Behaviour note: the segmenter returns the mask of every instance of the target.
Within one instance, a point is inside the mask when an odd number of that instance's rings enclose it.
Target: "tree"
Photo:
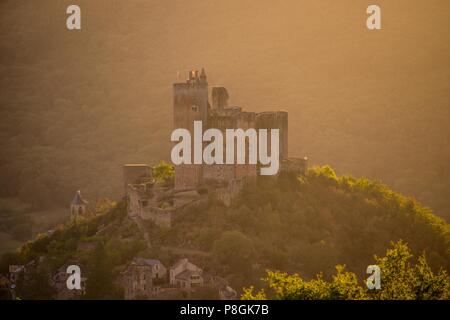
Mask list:
[[[51,270],[45,266],[40,266],[26,274],[22,274],[17,283],[17,297],[23,300],[47,300],[52,299],[55,293],[56,293],[55,289],[51,286],[50,282]]]
[[[264,280],[272,291],[273,299],[293,300],[330,299],[334,300],[345,299],[355,300],[364,299],[379,299],[383,300],[404,299],[418,299],[422,300],[435,299],[450,299],[450,279],[445,271],[441,269],[437,274],[433,273],[426,260],[425,255],[420,256],[417,263],[413,266],[410,262],[412,255],[406,243],[399,241],[392,244],[392,248],[387,250],[385,257],[375,259],[381,270],[381,290],[370,291],[361,285],[354,273],[345,271],[345,266],[338,265],[331,282],[324,281],[320,273],[315,279],[308,281],[303,280],[298,274],[291,275],[281,272],[268,271],[267,276]],[[244,288],[241,299],[251,299],[260,300],[268,297],[264,290],[254,292],[254,287]]]
[[[450,285],[449,278],[446,272],[442,269],[435,275],[429,266],[427,262],[424,254],[419,257],[419,260],[414,269],[413,275],[415,279],[414,286],[414,291],[416,299],[424,300],[439,299],[443,299],[447,300],[450,299]]]
[[[255,257],[255,252],[253,246],[252,241],[239,231],[225,231],[214,244],[214,255],[220,265],[227,267],[231,273],[247,274],[250,270]]]
[[[110,263],[110,260],[103,245],[99,244],[93,253],[91,262],[90,263],[90,270],[86,284],[86,298],[91,300],[112,299],[119,297],[119,292],[114,283],[115,279],[113,271],[114,265]]]
[[[174,177],[174,167],[164,161],[160,161],[159,164],[153,167],[153,177],[154,177],[156,181],[163,182],[170,179]]]
[[[417,263],[413,267],[410,261],[413,257],[407,244],[401,241],[392,244],[392,248],[387,250],[386,256],[381,258],[375,257],[377,263],[381,270],[382,289],[372,294],[373,299],[387,299],[391,300],[396,299],[448,299],[450,292],[450,279],[445,270],[441,269],[435,275],[429,266],[424,254],[420,256]]]

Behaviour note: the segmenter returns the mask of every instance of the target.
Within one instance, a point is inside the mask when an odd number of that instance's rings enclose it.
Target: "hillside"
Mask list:
[[[342,1],[265,0],[189,1],[159,1],[79,0],[83,21],[82,32],[70,33],[65,28],[65,10],[71,1],[24,1],[2,0],[0,7],[0,197],[17,197],[37,208],[65,207],[78,189],[92,202],[103,197],[117,198],[121,191],[120,166],[124,163],[155,162],[162,157],[169,157],[172,120],[172,82],[184,79],[188,69],[205,67],[210,84],[227,86],[232,98],[231,102],[253,112],[280,108],[289,112],[290,155],[307,156],[316,164],[330,163],[340,174],[351,173],[382,181],[400,192],[416,198],[446,220],[450,218],[449,117],[450,70],[449,65],[449,0],[436,0],[412,4],[407,0],[377,2],[383,9],[383,31],[369,34],[364,27],[367,3],[348,0]]]
[[[300,273],[309,280],[321,271],[326,279],[333,275],[335,264],[346,264],[348,270],[364,277],[367,265],[373,264],[373,255],[383,256],[391,241],[404,240],[416,257],[424,253],[433,271],[441,267],[450,271],[450,226],[427,209],[411,199],[393,192],[384,185],[364,178],[357,179],[346,176],[338,177],[329,166],[310,169],[306,177],[283,175],[276,179],[260,177],[256,186],[248,186],[232,207],[226,207],[212,198],[204,204],[181,211],[171,229],[162,229],[146,222],[143,227],[150,237],[150,247],[146,242],[141,231],[133,221],[127,217],[125,202],[113,203],[105,201],[79,223],[62,225],[52,233],[42,235],[22,247],[20,253],[3,255],[0,273],[6,272],[8,264],[24,262],[43,256],[40,270],[46,274],[55,270],[68,261],[78,261],[88,269],[88,286],[112,288],[120,266],[135,256],[160,259],[165,265],[172,265],[178,258],[188,257],[208,273],[226,278],[234,288],[241,288],[259,282],[266,269]],[[100,289],[90,298],[121,297],[120,290]],[[93,270],[100,270],[99,262],[109,276],[97,279]]]

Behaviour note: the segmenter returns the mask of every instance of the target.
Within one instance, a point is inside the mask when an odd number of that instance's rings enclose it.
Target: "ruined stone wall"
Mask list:
[[[216,190],[216,197],[218,200],[223,202],[226,206],[230,206],[232,202],[239,194],[241,192],[247,181],[246,179],[234,179],[229,181],[227,186],[226,187],[218,188]]]
[[[247,164],[242,165],[236,164],[235,167],[235,177],[236,179],[245,178],[255,178],[257,175],[257,165]]]
[[[225,138],[225,130],[229,128],[235,128],[237,119],[236,114],[238,112],[227,114],[220,112],[221,113],[212,111],[208,119],[208,123],[207,128],[213,128],[221,130]]]
[[[123,166],[124,193],[127,194],[128,184],[134,184],[153,179],[152,178],[152,170],[151,166],[144,164],[127,164]]]
[[[171,220],[173,212],[173,210],[169,209],[155,208],[155,210],[153,218],[153,222],[157,225],[161,227],[171,228]]]
[[[180,165],[175,165],[175,190],[185,190],[194,189],[198,187],[202,182],[202,165],[187,165],[184,164]]]
[[[129,216],[133,218],[135,217],[139,217],[140,215],[141,207],[139,202],[140,198],[140,194],[138,190],[138,189],[131,185],[128,185],[127,198],[128,196],[127,207],[127,211]]]
[[[153,221],[157,225],[161,227],[170,227],[173,210],[173,208],[161,208],[160,206],[167,196],[166,192],[170,189],[166,187],[157,188],[153,185],[139,184],[129,184],[127,192],[127,212],[129,217],[134,218],[140,218],[140,219]]]
[[[143,208],[141,212],[141,216],[140,217],[144,220],[149,220],[156,224],[157,226],[170,228],[171,226],[171,221],[173,210],[174,209],[163,209],[161,208],[148,206],[148,207]]]
[[[285,159],[281,162],[280,171],[282,173],[286,173],[298,175],[304,175],[307,173],[308,167],[308,160],[305,156],[304,158],[291,158]]]
[[[221,164],[215,164],[213,165],[204,165],[203,168],[203,178],[205,182],[213,180],[220,181],[227,181],[235,178],[235,165],[233,164],[229,165],[225,164],[219,165]]]

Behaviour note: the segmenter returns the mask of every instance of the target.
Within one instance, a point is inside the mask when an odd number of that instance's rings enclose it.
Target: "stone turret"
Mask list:
[[[200,82],[201,83],[203,84],[207,84],[207,80],[206,73],[204,69],[203,67],[199,78]]]
[[[189,130],[193,137],[194,127],[194,121],[202,121],[203,125],[207,124],[209,104],[208,99],[208,84],[206,75],[204,68],[199,76],[198,70],[191,70],[185,83],[176,83],[173,85],[174,95],[173,107],[174,115],[174,129],[182,128]],[[175,185],[177,189],[190,189],[194,188],[202,182],[202,166],[193,164],[191,165],[184,164],[175,166]]]
[[[201,121],[206,125],[208,112],[208,86],[206,74],[203,69],[200,76],[197,70],[190,70],[187,81],[182,83],[176,83],[173,85],[174,93],[174,101],[173,105],[174,115],[174,128],[185,128],[192,132],[193,130],[194,121]]]
[[[212,90],[212,108],[215,109],[222,110],[228,107],[228,102],[229,96],[226,88],[222,87],[213,87]]]

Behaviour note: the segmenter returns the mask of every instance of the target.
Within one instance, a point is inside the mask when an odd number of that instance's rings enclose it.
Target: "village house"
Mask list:
[[[121,278],[121,282],[124,289],[124,296],[126,300],[150,298],[158,295],[160,288],[159,283],[166,281],[167,274],[167,270],[160,260],[152,259],[134,258],[132,262],[128,264],[122,272]]]
[[[188,259],[185,258],[181,259],[170,268],[170,285],[180,287],[185,289],[189,289],[200,286],[203,286],[204,282],[203,275],[203,270],[192,263],[188,261]]]
[[[8,269],[9,273],[8,277],[9,279],[10,291],[13,301],[16,297],[16,288],[19,283],[28,281],[31,279],[33,272],[37,269],[37,264],[36,260],[32,260],[24,265],[9,265]],[[41,257],[38,259],[40,260],[43,258]]]
[[[33,260],[24,265],[9,265],[9,279],[12,285],[13,284],[17,284],[17,281],[22,278],[23,280],[27,281],[31,274],[36,268],[38,263],[34,260]]]

